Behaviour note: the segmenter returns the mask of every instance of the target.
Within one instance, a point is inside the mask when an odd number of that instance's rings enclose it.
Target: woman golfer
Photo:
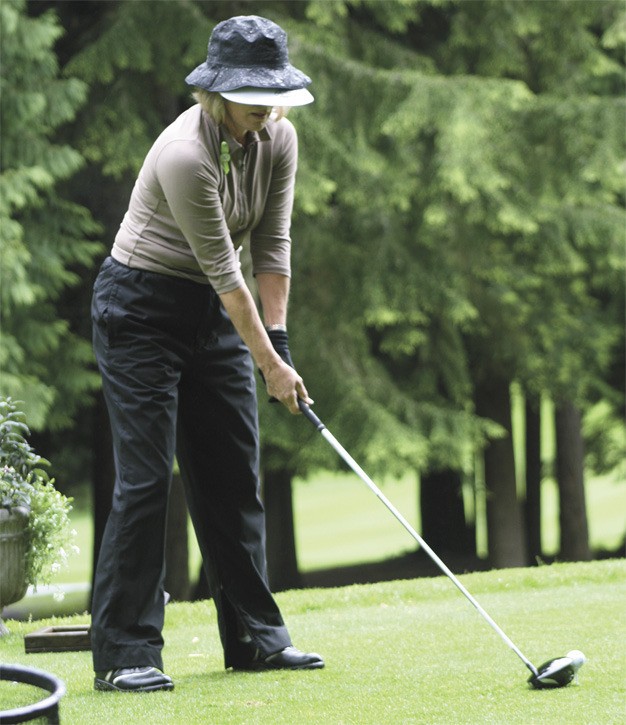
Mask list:
[[[311,669],[324,667],[322,657],[295,649],[268,585],[265,558],[264,512],[259,496],[259,442],[254,367],[261,371],[269,394],[298,414],[298,399],[312,402],[290,359],[286,323],[290,273],[290,226],[297,159],[297,136],[281,107],[310,104],[309,78],[289,63],[285,32],[271,20],[243,15],[218,23],[210,37],[207,59],[186,78],[198,102],[164,130],[146,156],[110,255],[104,262],[95,283],[92,308],[94,344],[112,427],[116,473],[112,510],[105,531],[95,577],[91,633],[96,690],[148,691],[173,688],[172,678],[163,673],[164,565],[166,506],[175,455],[178,461],[217,616],[226,667],[248,670],[280,668]],[[241,272],[238,256],[243,244],[248,244],[263,314],[263,323]]]

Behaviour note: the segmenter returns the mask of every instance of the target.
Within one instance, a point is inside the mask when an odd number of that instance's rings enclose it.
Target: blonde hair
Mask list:
[[[193,98],[199,103],[202,108],[218,125],[224,122],[226,111],[224,99],[219,93],[207,91],[201,88],[195,88],[192,94]],[[273,109],[271,119],[277,121],[287,115],[287,107],[278,106]]]

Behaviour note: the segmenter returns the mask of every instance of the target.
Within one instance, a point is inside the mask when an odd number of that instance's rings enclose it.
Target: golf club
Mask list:
[[[567,686],[574,679],[578,670],[585,661],[584,655],[579,650],[573,650],[563,657],[553,658],[537,668],[531,662],[496,623],[469,592],[447,566],[416,531],[337,440],[318,417],[305,402],[299,399],[299,407],[304,416],[310,421],[350,468],[371,490],[417,542],[433,561],[461,592],[508,646],[522,661],[532,674],[528,681],[535,689],[543,689]]]

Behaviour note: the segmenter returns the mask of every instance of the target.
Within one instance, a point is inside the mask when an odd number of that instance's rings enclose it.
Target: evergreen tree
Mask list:
[[[464,445],[480,443],[480,429],[467,413],[473,394],[491,380],[520,380],[532,395],[546,390],[582,404],[602,383],[619,335],[621,315],[608,315],[597,299],[599,289],[620,289],[624,216],[620,201],[623,148],[623,59],[620,55],[620,8],[618,3],[458,2],[445,3],[347,3],[310,3],[309,10],[325,31],[316,38],[324,50],[307,49],[306,59],[324,88],[317,115],[302,117],[302,127],[311,128],[317,207],[316,238],[326,231],[322,211],[327,210],[328,230],[322,248],[320,302],[337,335],[329,347],[327,374],[341,344],[356,346],[341,358],[351,360],[350,395],[365,390],[370,399],[379,394],[397,421],[408,415],[393,404],[398,393],[413,402],[412,429],[422,439],[422,466],[461,465]],[[509,517],[501,509],[491,530],[506,541],[511,523],[521,533],[512,457],[501,457],[508,469],[496,469],[487,486],[508,481]],[[506,420],[510,406],[508,385],[499,386],[503,396],[496,420]],[[523,562],[523,536],[509,561]],[[330,292],[328,278],[339,276],[336,291]],[[401,43],[389,43],[391,30]],[[303,162],[307,164],[305,132]]]
[[[518,380],[530,399],[546,392],[581,409],[610,393],[607,382],[620,348],[624,218],[619,161],[623,156],[623,37],[619,2],[540,2],[524,0],[494,2],[326,1],[205,3],[201,2],[33,3],[57,8],[68,33],[58,47],[68,72],[90,83],[90,97],[71,140],[90,161],[81,190],[111,238],[122,216],[138,166],[156,134],[190,102],[182,79],[204,54],[211,26],[230,15],[253,12],[273,18],[289,31],[291,60],[311,75],[316,103],[289,114],[298,130],[301,150],[292,236],[294,276],[289,320],[293,357],[329,427],[373,475],[426,471],[433,482],[441,470],[472,476],[472,453],[499,442],[510,447],[508,384]],[[266,405],[260,394],[266,484],[282,490],[279,520],[289,509],[290,480],[319,466],[339,466],[336,457],[304,421],[290,417],[278,406]],[[491,555],[501,565],[524,560],[523,530],[509,452],[504,469],[489,478],[508,484],[490,513]],[[488,415],[475,394],[493,380],[501,392],[498,408]],[[497,551],[514,521],[516,549],[501,556]],[[268,509],[270,532],[284,530]]]
[[[91,369],[91,344],[73,333],[73,321],[58,314],[58,300],[63,291],[79,282],[80,271],[89,268],[99,247],[93,240],[98,228],[87,210],[67,198],[63,185],[81,166],[84,160],[76,150],[57,141],[60,126],[71,121],[86,97],[86,86],[75,78],[61,79],[53,47],[63,31],[50,13],[36,19],[27,18],[24,0],[6,0],[0,4],[0,22],[2,26],[2,60],[0,70],[2,101],[0,108],[2,133],[0,186],[1,302],[2,341],[0,348],[0,392],[22,401],[33,429],[68,427],[77,409],[97,385],[97,378]]]

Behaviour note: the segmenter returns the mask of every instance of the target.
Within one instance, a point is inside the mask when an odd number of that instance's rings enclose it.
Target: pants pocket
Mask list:
[[[91,309],[94,343],[98,337],[107,346],[113,345],[114,333],[112,322],[113,318],[112,311],[115,304],[116,294],[118,286],[113,271],[113,260],[109,257],[104,262],[94,284]]]

